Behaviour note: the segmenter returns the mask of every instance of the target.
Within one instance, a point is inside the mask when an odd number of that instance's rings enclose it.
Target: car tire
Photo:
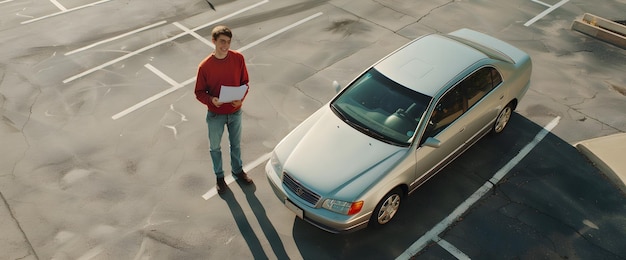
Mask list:
[[[502,109],[498,115],[492,129],[492,133],[497,134],[501,133],[504,129],[508,123],[512,114],[513,110],[513,106],[510,102],[504,109]]]
[[[399,188],[395,188],[384,196],[378,204],[372,214],[370,221],[370,226],[377,227],[387,224],[395,216],[398,211],[403,197],[403,191]]]

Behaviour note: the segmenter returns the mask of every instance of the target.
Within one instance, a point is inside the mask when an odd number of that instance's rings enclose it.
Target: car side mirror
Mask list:
[[[435,148],[439,148],[442,142],[437,139],[432,137],[428,137],[423,144],[423,146],[426,146]]]
[[[335,80],[332,84],[337,94],[341,89],[341,87],[339,83]]]

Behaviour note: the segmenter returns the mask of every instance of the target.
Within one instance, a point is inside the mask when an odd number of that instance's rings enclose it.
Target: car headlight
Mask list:
[[[279,177],[282,177],[282,165],[278,158],[278,157],[275,152],[272,152],[272,154],[270,158],[270,163],[273,169]]]
[[[362,208],[364,202],[362,201],[352,202],[348,202],[339,200],[331,199],[326,199],[322,205],[322,207],[331,211],[347,215],[353,215],[359,212]]]

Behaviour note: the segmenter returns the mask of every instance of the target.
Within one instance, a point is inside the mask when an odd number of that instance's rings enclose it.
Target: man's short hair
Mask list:
[[[215,27],[214,27],[212,31],[212,39],[217,40],[217,39],[220,35],[224,35],[230,38],[232,38],[232,31],[227,26],[223,25],[219,25]]]

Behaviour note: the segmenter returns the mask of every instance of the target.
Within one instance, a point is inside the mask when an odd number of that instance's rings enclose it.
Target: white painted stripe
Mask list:
[[[143,101],[136,104],[112,116],[112,119],[115,120],[120,118],[144,106],[154,101],[159,99],[164,96],[178,89],[177,87],[171,87],[166,90],[159,93],[148,98]]]
[[[0,1],[0,4],[11,2],[14,0],[3,0],[5,1]]]
[[[40,17],[25,21],[21,22],[21,24],[26,24],[41,20],[52,17],[69,12],[70,12],[74,11],[93,6],[97,5],[102,3],[112,1],[110,0],[103,0],[89,4],[62,11],[48,15]]]
[[[210,41],[198,34],[194,31],[192,31],[178,22],[174,22],[173,24],[182,30],[186,32],[191,35],[197,39],[201,41],[212,48],[215,49],[215,45]]]
[[[196,31],[202,29],[230,18],[252,9],[269,2],[269,0],[265,0],[255,4],[242,9],[229,15],[223,17],[219,19],[199,26],[194,28],[192,31]]]
[[[93,68],[66,79],[62,83],[68,83],[84,76],[111,65],[124,60],[128,58],[160,45],[164,43],[169,42],[186,35],[186,33],[182,33],[172,37],[155,43],[144,47],[132,52],[126,54],[118,58],[109,61],[105,63]]]
[[[550,5],[541,1],[537,0],[531,0],[531,1],[545,6],[549,8],[550,7],[552,7],[552,5]]]
[[[162,21],[155,23],[135,30],[104,40],[84,47],[65,53],[66,56],[89,49],[102,44],[117,40],[130,35],[149,29],[159,26],[167,22],[165,21]]]
[[[116,59],[110,61],[98,66],[66,79],[62,83],[68,83],[84,76],[92,73],[103,68],[111,65],[148,50],[165,43],[167,43],[186,35],[188,34],[184,32],[169,38],[163,40],[139,49],[135,51],[129,53]],[[240,10],[236,12],[213,21],[197,27],[192,30],[195,31],[220,22],[224,20],[254,8],[262,4],[269,2],[269,0],[266,0]]]
[[[550,132],[560,121],[560,117],[556,117],[549,123],[536,135],[534,139],[521,150],[516,157],[515,157],[504,166],[494,175],[490,181],[492,183],[497,183],[520,161]]]
[[[180,88],[181,88],[190,83],[195,82],[196,77],[194,76],[178,86],[174,86],[143,101],[111,117],[114,120],[116,120],[160,98]],[[321,12],[301,20],[278,31],[269,35],[274,36],[285,31],[312,19],[322,14]],[[245,50],[262,42],[258,40],[254,42],[245,46],[237,51],[243,52]],[[262,41],[272,38],[267,36],[260,39],[264,40]]]
[[[561,1],[547,9],[524,24],[524,26],[528,26],[532,24],[545,16],[561,6],[569,1],[570,0],[563,0]]]
[[[471,258],[458,249],[453,245],[446,241],[438,237],[436,237],[437,243],[443,248],[451,254],[458,259],[463,260],[470,260]]]
[[[195,81],[195,77],[179,84],[173,84],[173,86],[144,100],[118,113],[112,116],[112,120],[116,120],[124,116],[133,112],[146,105],[167,95],[189,84],[194,81]],[[165,76],[165,73],[160,76]]]
[[[247,49],[259,44],[260,43],[275,36],[295,27],[315,18],[323,14],[322,12],[319,12],[299,21],[286,27],[282,28],[282,29],[264,37],[241,48],[238,50],[241,52],[245,51]]]
[[[494,175],[491,180],[487,182],[482,186],[460,205],[449,215],[427,232],[409,247],[407,250],[396,258],[400,260],[409,259],[418,253],[431,242],[435,242],[438,236],[452,224],[463,214],[477,201],[493,187],[493,183],[497,183],[504,176],[528,154],[559,122],[560,117],[556,117],[545,127],[540,131],[530,143],[525,146],[522,150]]]
[[[54,5],[62,11],[67,11],[67,8],[66,8],[57,1],[55,0],[50,0]]]
[[[150,64],[145,64],[144,66],[168,83],[172,86],[174,87],[178,87],[182,84],[180,84],[167,75],[156,68]]]
[[[251,163],[243,167],[245,172],[249,172],[256,167],[269,159],[272,153],[268,153],[263,155]],[[217,191],[215,187],[214,187],[210,189],[201,197],[206,200],[207,200],[216,195]],[[229,176],[225,176],[225,181],[228,185],[229,184],[235,181],[234,177],[231,176],[233,175],[227,175]]]

